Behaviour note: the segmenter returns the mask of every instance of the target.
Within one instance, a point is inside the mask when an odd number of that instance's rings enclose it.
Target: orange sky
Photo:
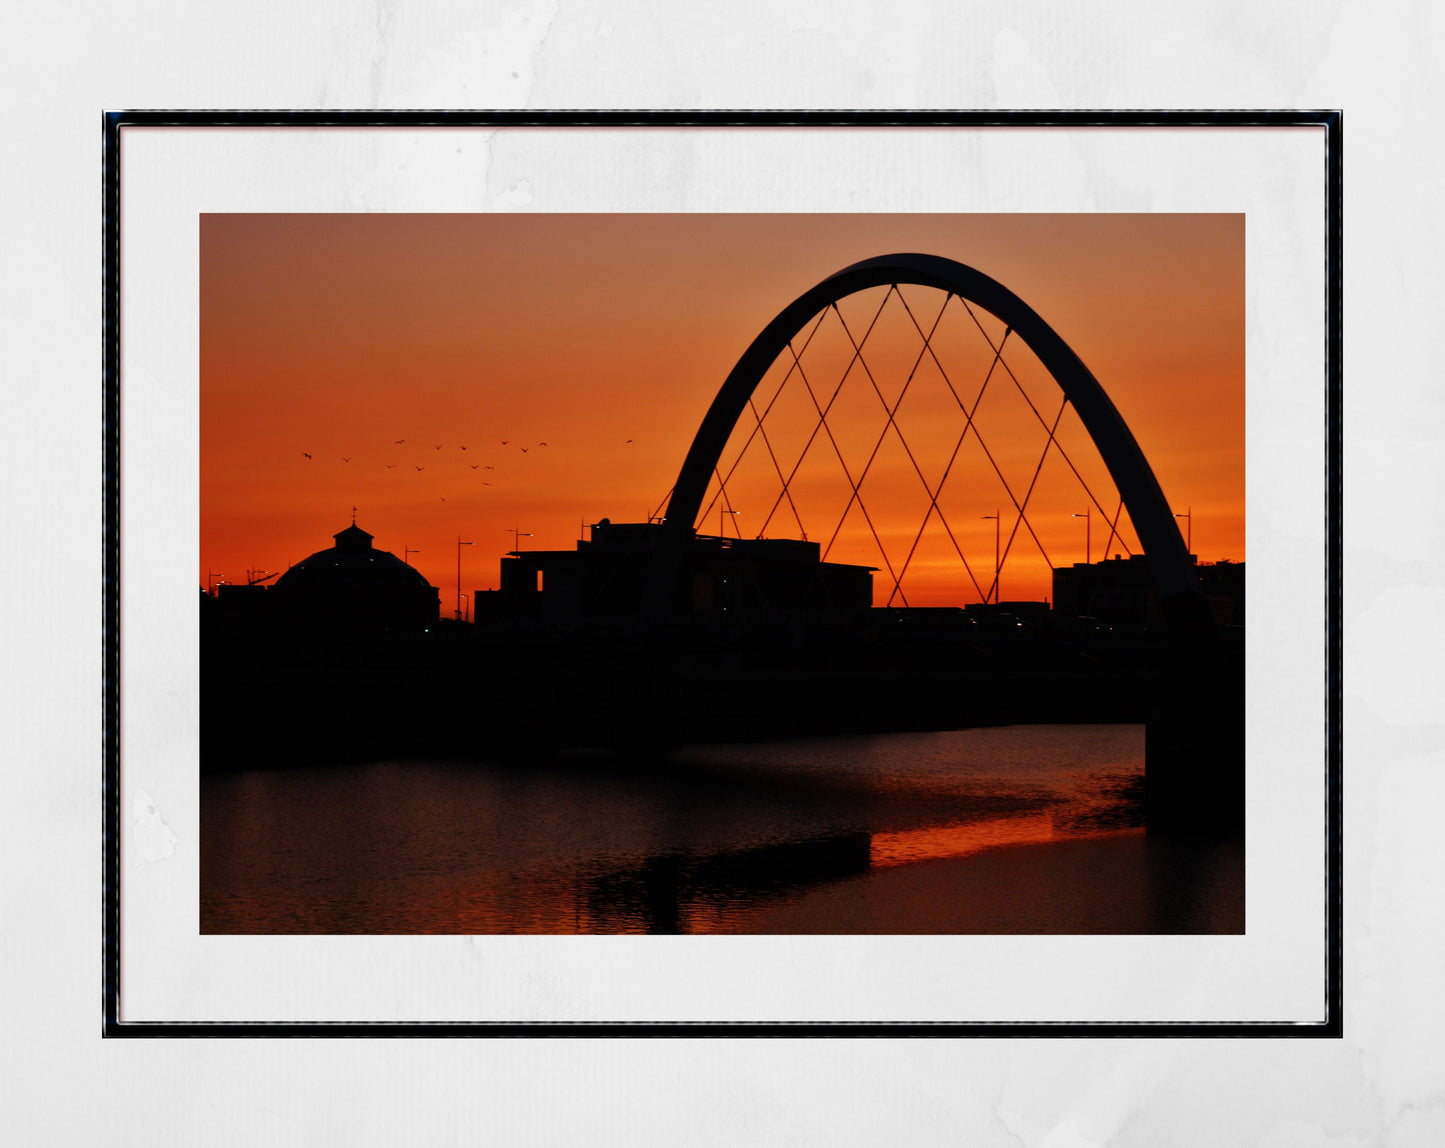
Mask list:
[[[525,548],[572,548],[584,520],[638,521],[662,504],[709,402],[747,344],[794,297],[846,264],[889,252],[916,251],[952,257],[998,279],[1042,315],[1093,370],[1132,429],[1176,511],[1192,509],[1193,548],[1202,561],[1244,560],[1244,228],[1242,215],[354,215],[204,215],[201,220],[201,585],[211,574],[241,582],[249,569],[281,570],[322,548],[356,515],[378,547],[410,558],[453,608],[458,537],[463,538],[462,590],[497,586],[497,565],[519,527]],[[756,437],[700,528],[717,533],[719,504],[740,513],[725,520],[727,533],[834,540],[829,559],[875,565],[875,603],[884,604],[911,548],[894,604],[967,604],[993,580],[995,509],[1002,510],[1005,545],[1017,519],[1006,489],[972,433],[964,440],[937,501],[954,541],[934,515],[918,536],[931,503],[914,465],[935,490],[964,425],[947,383],[971,405],[993,355],[956,299],[943,312],[929,357],[898,298],[880,289],[841,302],[802,357],[804,375],[823,404],[842,381],[825,433],[814,441],[776,513],[781,484],[762,438]],[[1096,506],[1056,450],[1049,450],[1027,506],[1028,519],[1054,566],[1084,559],[1086,508],[1096,561],[1119,498],[1071,410],[1056,437],[1098,501]],[[1021,501],[1049,438],[1007,374],[996,371],[979,403],[976,430]],[[765,425],[778,465],[790,473],[818,419],[796,371],[780,392]],[[1042,599],[1049,594],[1048,565],[1022,526],[1003,566],[1002,599]],[[1057,389],[1022,345],[1009,341],[1003,359],[1050,424],[1061,406]],[[901,298],[927,330],[945,301],[938,292],[904,287]],[[856,481],[881,435],[883,441],[860,487],[866,516],[855,506],[833,442]],[[889,404],[908,385],[894,419],[914,458],[891,430],[873,382]],[[791,358],[758,387],[759,411],[775,394]],[[753,423],[746,424],[722,457],[726,476]],[[1139,548],[1124,515],[1118,553]],[[844,372],[876,313],[860,366]],[[974,309],[996,344],[1001,326]]]

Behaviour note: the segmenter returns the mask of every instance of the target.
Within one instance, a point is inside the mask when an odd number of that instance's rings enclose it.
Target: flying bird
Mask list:
[[[392,469],[394,468],[396,464],[385,464],[385,468],[388,469]]]
[[[492,483],[483,481],[483,485],[489,486],[493,484]]]
[[[494,469],[494,467],[490,465],[488,465],[484,467],[484,469],[488,469],[490,470]]]
[[[435,449],[439,451],[440,450],[442,449],[442,445],[440,444],[435,444]]]
[[[542,442],[538,445],[545,448],[548,444],[546,442]]]
[[[471,469],[478,469],[480,468],[480,464],[475,464],[470,466]]]
[[[508,445],[508,440],[502,440],[501,444],[505,446],[506,445]]]
[[[406,439],[395,440],[395,445],[400,445],[405,443]]]
[[[419,472],[425,469],[424,467],[420,466],[416,466],[415,469]]]
[[[461,445],[460,448],[462,451],[466,451],[467,449],[466,445]]]
[[[529,448],[523,447],[521,449],[523,453],[527,453]]]
[[[304,457],[309,460],[312,459],[312,455],[306,452],[302,452]]]
[[[349,457],[343,457],[342,456],[341,461],[349,463],[350,459]]]
[[[629,439],[625,441],[628,444],[630,444],[635,440]]]

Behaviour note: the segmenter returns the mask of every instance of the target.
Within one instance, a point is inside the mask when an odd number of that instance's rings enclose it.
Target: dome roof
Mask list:
[[[332,592],[339,590],[394,592],[435,592],[422,574],[389,552],[372,549],[372,536],[353,524],[334,536],[337,545],[311,555],[285,572],[275,583],[275,591],[288,592],[317,589]]]

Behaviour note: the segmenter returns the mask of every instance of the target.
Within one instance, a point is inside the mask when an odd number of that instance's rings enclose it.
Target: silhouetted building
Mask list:
[[[1245,563],[1221,560],[1215,563],[1201,565],[1195,568],[1201,588],[1213,605],[1217,599],[1230,603],[1232,616],[1224,624],[1245,625]],[[1222,621],[1219,607],[1215,606],[1216,619]]]
[[[231,610],[252,610],[262,608],[267,596],[267,588],[260,584],[244,584],[222,583],[215,586],[215,600],[220,608]]]
[[[1060,614],[1090,617],[1121,627],[1138,629],[1164,620],[1146,555],[1136,554],[1126,559],[1116,556],[1093,564],[1077,563],[1070,567],[1053,569],[1053,609]],[[1216,622],[1222,625],[1242,625],[1244,616],[1244,563],[1221,562],[1216,564],[1196,566],[1195,570]]]
[[[780,539],[734,539],[695,535],[686,549],[674,609],[681,614],[720,621],[756,622],[869,610],[872,604],[872,567],[822,562],[818,543]],[[497,610],[505,616],[558,621],[634,617],[643,609],[663,526],[657,523],[613,523],[605,518],[591,527],[591,539],[579,541],[575,550],[517,551],[502,560]],[[484,608],[478,602],[478,621]]]
[[[287,622],[342,632],[371,633],[417,633],[435,625],[439,615],[439,592],[421,574],[393,554],[372,548],[373,536],[353,524],[334,536],[336,546],[313,554],[284,572],[267,595],[277,617]]]

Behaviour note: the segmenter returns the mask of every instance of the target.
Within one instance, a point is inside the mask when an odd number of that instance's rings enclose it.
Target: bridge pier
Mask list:
[[[1146,824],[1150,833],[1235,837],[1243,834],[1245,785],[1244,672],[1242,638],[1236,646],[1214,625],[1202,595],[1182,595],[1163,604],[1173,637],[1171,659],[1160,679],[1146,724],[1145,777]]]

